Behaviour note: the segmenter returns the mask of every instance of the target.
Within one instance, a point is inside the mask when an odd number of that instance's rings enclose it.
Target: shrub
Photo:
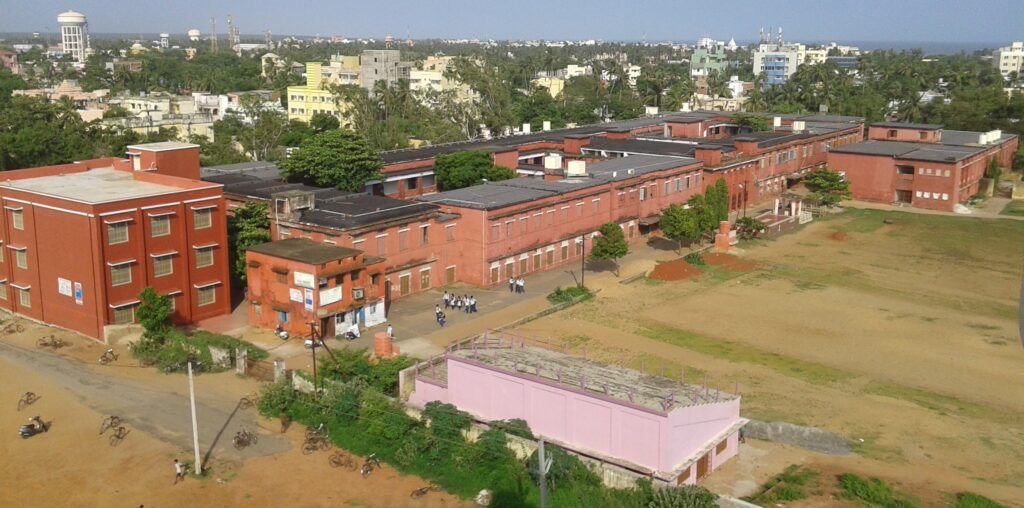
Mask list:
[[[917,505],[910,501],[897,497],[889,485],[879,479],[875,478],[866,480],[854,474],[845,474],[840,477],[840,487],[848,498],[855,499],[878,506],[888,508],[913,508]]]
[[[589,299],[592,295],[591,291],[587,288],[583,286],[574,286],[564,289],[558,287],[551,293],[547,297],[549,302],[556,305],[558,304],[571,302],[577,299]]]
[[[281,412],[290,408],[297,398],[298,393],[289,382],[283,380],[278,382],[265,385],[262,387],[258,405],[260,413],[269,417],[277,417]]]
[[[399,372],[415,364],[414,360],[404,355],[393,358],[381,359],[375,364],[370,363],[369,355],[366,349],[351,349],[347,347],[341,349],[333,350],[333,356],[322,356],[318,364],[323,378],[346,382],[356,379],[363,380],[370,386],[385,394],[397,397],[399,384],[398,377]]]
[[[961,492],[956,495],[955,503],[953,508],[1003,508],[1003,505],[983,496],[977,494],[966,492]]]
[[[195,372],[212,372],[223,370],[214,364],[210,346],[233,352],[237,348],[245,348],[250,358],[258,360],[265,359],[268,355],[265,351],[249,343],[236,338],[203,331],[198,331],[190,337],[177,330],[169,329],[158,333],[145,334],[138,342],[131,346],[131,352],[142,364],[155,366],[167,372],[176,372],[188,370],[186,364],[191,361]]]
[[[507,434],[531,440],[535,440],[535,437],[526,421],[521,419],[513,419],[509,420],[494,421],[490,423],[491,429],[500,430]]]
[[[561,486],[566,486],[576,483],[586,486],[601,485],[601,479],[578,458],[568,453],[559,446],[548,444],[545,447],[546,459],[551,459],[551,466],[546,477],[547,482],[551,490],[556,490]],[[537,477],[539,470],[538,465],[539,459],[537,450],[529,457],[528,468],[535,481],[540,481]]]
[[[703,254],[700,252],[693,252],[686,255],[683,259],[688,263],[695,266],[704,266]]]
[[[649,508],[712,508],[717,506],[717,495],[702,487],[694,485],[689,485],[680,487],[673,487],[658,489],[653,492],[652,498],[648,505]]]

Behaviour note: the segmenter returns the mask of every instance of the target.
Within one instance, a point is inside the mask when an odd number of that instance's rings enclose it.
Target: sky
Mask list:
[[[208,33],[211,15],[217,18],[218,32],[226,34],[226,17],[230,12],[243,34],[259,34],[268,29],[276,35],[333,35],[380,38],[388,34],[404,38],[408,30],[414,38],[544,39],[574,39],[633,40],[692,42],[704,35],[727,41],[731,36],[740,42],[757,40],[759,27],[782,26],[786,40],[814,42],[875,41],[1007,44],[1011,41],[1024,39],[1024,0],[957,0],[760,0],[698,0],[389,0],[383,1],[309,0],[0,0],[0,32],[56,31],[56,14],[71,9],[84,13],[93,33],[183,33],[192,27]]]

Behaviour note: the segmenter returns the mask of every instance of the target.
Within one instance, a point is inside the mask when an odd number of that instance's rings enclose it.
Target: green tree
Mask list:
[[[706,195],[715,194],[714,210],[716,221],[715,227],[717,227],[717,222],[728,220],[729,210],[729,189],[724,179],[719,179],[713,186],[706,191]]]
[[[808,189],[812,191],[810,197],[825,206],[836,206],[841,200],[850,198],[851,194],[849,187],[849,182],[838,172],[826,169],[812,173],[805,180],[805,184]]]
[[[497,181],[515,178],[516,174],[511,169],[495,165],[490,152],[479,150],[440,155],[435,158],[434,168],[436,180],[441,190],[452,190],[467,187],[478,184],[485,180],[490,181]]]
[[[733,115],[730,122],[749,127],[755,132],[760,132],[771,131],[772,128],[768,120],[767,116],[739,112]]]
[[[144,337],[151,339],[156,339],[165,335],[171,329],[171,322],[170,317],[173,311],[171,297],[166,295],[161,295],[152,288],[147,286],[139,294],[139,305],[136,313],[140,323],[144,330]]]
[[[6,170],[67,163],[74,161],[93,158],[95,145],[93,132],[78,114],[69,99],[50,103],[46,98],[16,96],[0,108],[0,170]]]
[[[234,274],[240,281],[245,282],[247,269],[246,258],[246,249],[252,246],[267,242],[271,240],[269,228],[270,224],[268,208],[268,204],[264,202],[247,202],[243,207],[235,209],[234,214],[228,218],[228,240],[231,247],[230,251],[233,255],[232,265]]]
[[[742,239],[750,239],[755,237],[762,232],[766,230],[765,224],[753,217],[742,217],[737,220],[736,225],[738,230],[737,233]]]
[[[248,124],[244,129],[244,134],[238,137],[244,148],[255,160],[267,160],[275,149],[279,146],[281,138],[286,130],[288,125],[287,115],[267,105],[258,94],[245,94],[240,99],[240,105],[248,120]]]
[[[340,128],[340,122],[335,116],[325,113],[316,113],[310,118],[309,126],[314,133],[320,133]]]
[[[106,119],[109,118],[119,118],[128,117],[132,116],[130,112],[122,106],[118,105],[115,105],[110,107],[102,113],[102,118]]]
[[[718,223],[713,203],[708,203],[704,195],[697,194],[692,196],[688,199],[687,204],[695,217],[697,225],[695,241],[700,241],[703,235],[711,233],[718,227]]]
[[[661,229],[666,238],[677,242],[677,252],[682,246],[682,240],[687,239],[692,241],[696,241],[700,238],[699,219],[692,209],[688,209],[676,204],[672,204],[663,210],[660,222]]]
[[[610,222],[601,226],[599,230],[600,236],[594,238],[590,258],[593,260],[604,261],[602,260],[613,261],[615,268],[614,272],[617,277],[619,272],[618,260],[628,254],[628,245],[626,241],[621,227],[617,223]]]
[[[300,148],[282,163],[282,176],[288,180],[308,182],[321,187],[334,187],[351,192],[363,192],[367,181],[380,177],[380,172],[383,162],[377,153],[368,146],[366,140],[357,134],[347,129],[338,129],[317,134],[301,143]]]

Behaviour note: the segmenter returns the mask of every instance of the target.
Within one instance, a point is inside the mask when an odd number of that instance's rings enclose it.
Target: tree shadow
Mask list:
[[[646,242],[647,246],[656,250],[663,251],[680,251],[680,244],[683,249],[689,248],[694,242],[688,239],[684,239],[681,243],[662,237],[651,237]]]
[[[615,272],[617,269],[617,264],[610,260],[597,260],[587,259],[586,264],[586,270],[593,272]]]

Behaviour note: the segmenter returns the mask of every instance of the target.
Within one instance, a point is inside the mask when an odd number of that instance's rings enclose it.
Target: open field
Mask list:
[[[951,493],[971,490],[1016,507],[1024,502],[1024,357],[1016,330],[1017,304],[1024,261],[1024,223],[1012,221],[852,209],[773,241],[752,243],[741,257],[758,265],[746,272],[705,265],[703,276],[677,282],[646,281],[605,286],[597,299],[519,327],[522,334],[569,339],[574,347],[615,362],[623,355],[631,365],[676,378],[685,366],[687,379],[695,383],[707,372],[712,386],[731,391],[737,383],[743,398],[743,416],[819,427],[850,438],[858,455],[848,457],[825,456],[789,449],[779,463],[772,462],[773,444],[760,460],[776,467],[751,469],[736,461],[712,475],[707,484],[726,494],[748,495],[755,485],[792,463],[793,452],[822,471],[882,477],[920,499],[924,505],[945,504]]]
[[[300,451],[305,428],[295,424],[282,436],[278,421],[257,417],[254,409],[238,410],[238,398],[256,389],[256,383],[229,372],[196,376],[196,384],[201,452],[209,454],[207,479],[190,478],[174,486],[173,458],[192,463],[191,433],[186,376],[179,374],[163,374],[151,368],[140,368],[122,347],[120,360],[108,366],[97,365],[96,359],[105,347],[76,335],[19,320],[26,328],[24,333],[0,336],[0,457],[0,475],[5,481],[0,493],[0,506],[144,506],[148,507],[241,506],[455,507],[471,505],[442,492],[432,492],[420,499],[410,499],[411,491],[427,484],[421,478],[401,475],[387,466],[364,479],[356,472],[332,468],[328,463],[329,451],[304,456]],[[124,416],[129,433],[119,446],[110,446],[107,436],[98,435],[100,422],[109,414]],[[15,428],[36,414],[53,423],[49,433],[20,439]],[[231,436],[243,425],[259,434],[259,443],[239,452],[231,446]],[[35,340],[54,332],[72,344],[56,353],[35,348]],[[28,390],[40,395],[39,400],[21,412],[15,409],[20,395]]]

